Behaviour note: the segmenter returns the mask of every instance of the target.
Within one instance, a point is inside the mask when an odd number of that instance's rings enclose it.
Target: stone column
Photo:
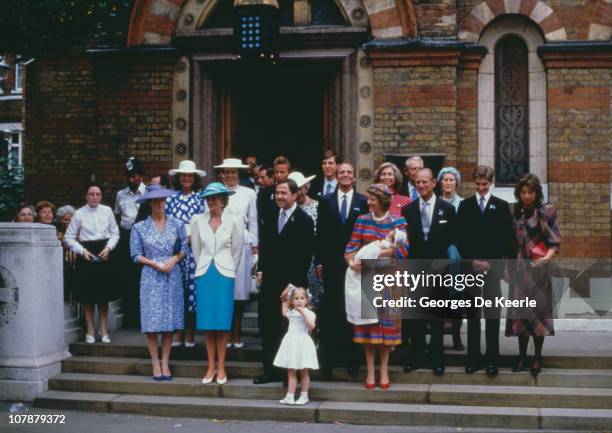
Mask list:
[[[47,389],[48,378],[61,372],[61,361],[70,356],[64,336],[64,319],[62,249],[54,227],[40,224],[10,223],[0,223],[0,398],[7,400],[31,401],[39,394]]]

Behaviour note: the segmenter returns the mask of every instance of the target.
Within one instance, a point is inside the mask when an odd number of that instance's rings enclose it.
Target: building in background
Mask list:
[[[24,102],[23,104],[24,63],[19,56],[10,55],[0,56],[0,135],[3,139],[7,148],[2,150],[1,155],[9,155],[9,164],[11,167],[22,166],[23,162],[23,122],[22,124]]]
[[[277,40],[279,57],[274,66],[236,60],[232,0],[135,0],[123,45],[90,49],[79,56],[38,60],[28,67],[25,107],[25,141],[26,189],[29,200],[47,198],[59,203],[81,203],[83,185],[93,177],[104,185],[107,199],[124,183],[123,161],[133,155],[146,162],[147,175],[161,174],[188,157],[213,174],[212,166],[228,156],[256,155],[266,165],[278,154],[286,155],[306,174],[317,172],[323,149],[332,149],[356,166],[360,190],[372,181],[375,166],[388,159],[400,162],[408,156],[422,155],[429,166],[454,165],[467,180],[476,164],[496,166],[496,193],[510,199],[513,183],[526,170],[541,177],[549,201],[557,207],[564,244],[562,255],[577,257],[611,257],[612,97],[612,4],[607,0],[427,0],[261,0],[278,5],[280,28]],[[460,194],[470,194],[470,182],[464,182]]]

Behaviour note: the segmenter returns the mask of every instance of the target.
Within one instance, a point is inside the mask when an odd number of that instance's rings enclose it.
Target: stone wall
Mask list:
[[[437,153],[447,153],[447,161],[456,162],[456,145],[457,141],[456,120],[456,68],[449,66],[408,66],[395,68],[376,68],[374,73],[375,87],[375,109],[374,140],[375,164],[383,161],[386,154]]]
[[[25,157],[27,198],[32,201],[48,199],[61,206],[66,203],[77,205],[83,204],[83,188],[92,178],[103,185],[106,203],[113,203],[115,192],[124,185],[124,164],[128,157],[135,156],[143,160],[148,176],[167,171],[171,160],[170,145],[171,123],[172,63],[140,62],[134,63],[123,60],[97,60],[83,59],[35,62],[28,70],[27,82],[24,153]]]
[[[612,230],[610,204],[610,196],[612,145],[612,117],[611,113],[612,69],[568,68],[548,69],[548,157],[550,201],[558,208],[560,229],[564,237],[564,244],[573,256],[596,257],[608,257],[612,254],[610,237]]]

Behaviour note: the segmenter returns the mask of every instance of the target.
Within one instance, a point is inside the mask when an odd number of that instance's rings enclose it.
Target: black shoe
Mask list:
[[[534,364],[532,365],[530,372],[531,370],[531,375],[535,377],[541,372],[542,366],[542,360],[541,358],[537,358],[534,360]],[[537,368],[533,366],[533,365],[538,364]]]
[[[525,360],[523,359],[519,359],[512,369],[512,372],[522,372],[527,371],[527,367],[525,365]]]
[[[253,379],[253,383],[257,385],[259,384],[263,384],[275,382],[280,382],[282,379],[268,375],[264,374],[259,376],[258,376]]]
[[[465,348],[460,340],[458,342],[454,342],[452,349],[453,350],[460,351],[464,351],[465,349]]]
[[[493,377],[497,376],[498,372],[498,367],[494,365],[488,365],[486,369],[486,373],[489,377]]]
[[[419,364],[410,365],[406,364],[407,365],[404,365],[403,371],[406,373],[420,369],[424,368],[426,366]]]
[[[465,373],[468,374],[472,374],[475,372],[480,370],[482,368],[479,366],[466,366],[465,369]]]
[[[432,371],[435,376],[441,376],[443,375],[445,371],[445,367],[443,366],[439,366],[441,367],[433,368]]]

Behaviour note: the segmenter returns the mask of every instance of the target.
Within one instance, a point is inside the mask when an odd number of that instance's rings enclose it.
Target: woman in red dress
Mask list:
[[[374,182],[383,184],[390,188],[393,192],[389,209],[390,215],[394,217],[401,217],[401,209],[412,201],[410,197],[404,195],[399,193],[402,182],[402,174],[396,165],[390,162],[385,162],[376,169]]]

